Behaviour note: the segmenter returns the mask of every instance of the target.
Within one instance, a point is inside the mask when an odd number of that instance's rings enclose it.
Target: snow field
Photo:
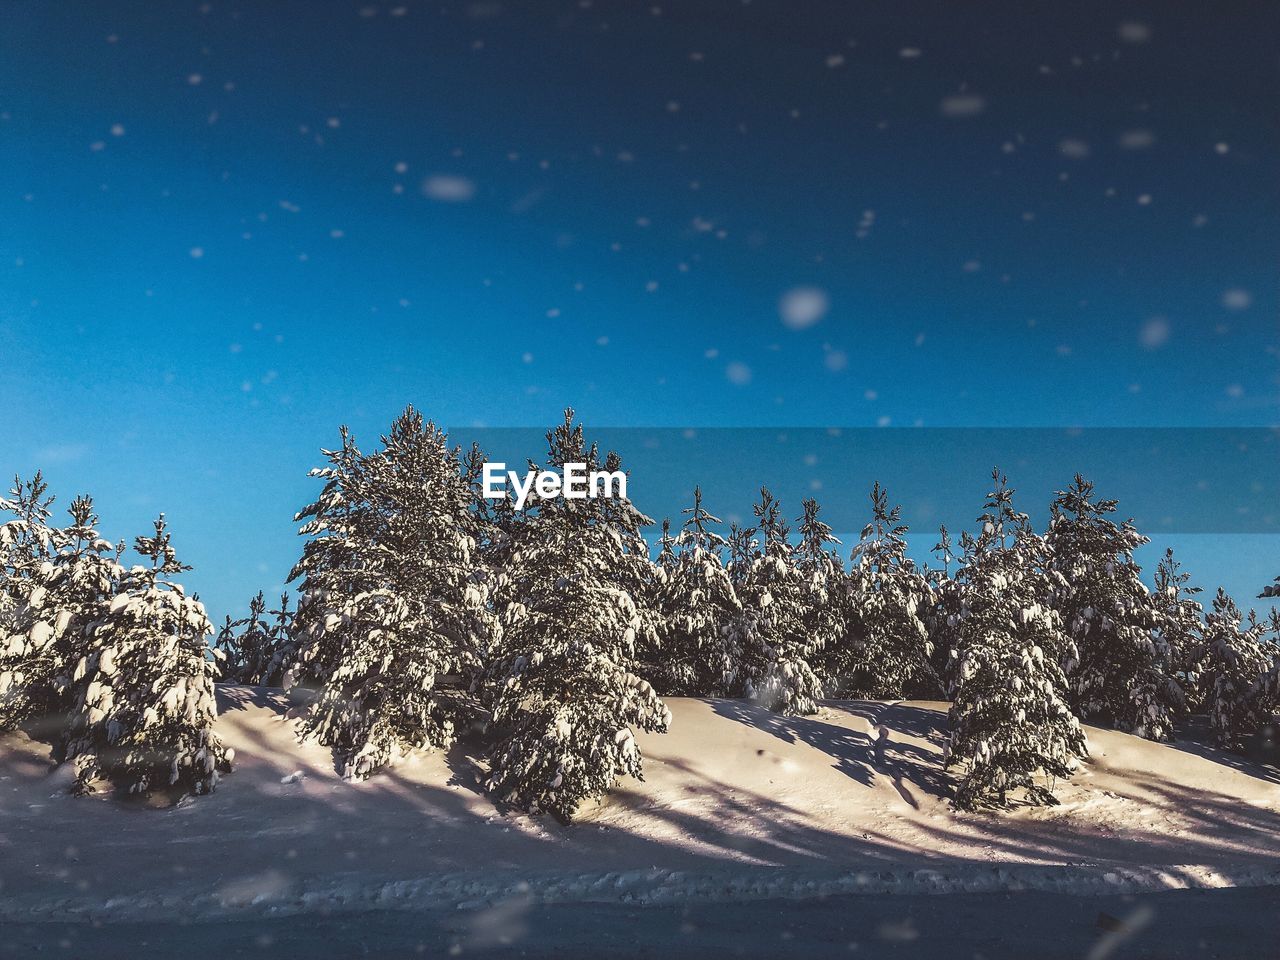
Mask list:
[[[741,701],[673,699],[671,732],[637,737],[645,758],[645,781],[624,779],[605,803],[587,806],[574,824],[505,812],[477,789],[486,772],[465,743],[447,752],[411,756],[365,783],[341,780],[331,750],[295,741],[298,720],[279,690],[221,685],[217,732],[236,752],[237,766],[213,794],[163,809],[144,809],[104,797],[68,797],[69,770],[49,768],[47,746],[14,734],[0,740],[0,919],[130,919],[402,909],[485,910],[510,902],[659,904],[829,897],[855,893],[935,894],[1021,890],[1082,894],[1280,884],[1273,842],[1280,829],[1280,773],[1188,741],[1165,745],[1088,727],[1092,758],[1069,784],[1059,784],[1060,806],[990,814],[956,813],[946,797],[951,781],[940,768],[945,704],[826,702],[814,717],[783,718]],[[875,757],[874,741],[880,725],[890,731],[883,761]]]

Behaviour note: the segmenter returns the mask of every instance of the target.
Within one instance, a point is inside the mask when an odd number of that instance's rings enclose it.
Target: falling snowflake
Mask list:
[[[810,327],[822,320],[829,308],[829,297],[824,290],[814,287],[796,287],[783,294],[779,301],[778,310],[783,323],[792,330],[802,330]]]
[[[940,102],[939,109],[943,116],[955,119],[967,118],[977,116],[985,112],[987,105],[985,98],[979,95],[971,93],[964,93],[947,96]]]
[[[450,175],[438,174],[426,178],[422,183],[421,188],[423,195],[431,199],[442,202],[463,202],[471,200],[475,194],[476,187],[473,181],[465,177]]]

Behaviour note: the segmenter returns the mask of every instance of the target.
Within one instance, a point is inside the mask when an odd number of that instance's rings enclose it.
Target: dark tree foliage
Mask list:
[[[294,654],[292,641],[293,629],[293,613],[289,605],[289,594],[283,593],[278,609],[268,610],[264,595],[261,591],[250,601],[248,616],[234,621],[228,616],[216,636],[214,648],[221,667],[221,678],[230,682],[266,686],[282,686],[288,662]]]

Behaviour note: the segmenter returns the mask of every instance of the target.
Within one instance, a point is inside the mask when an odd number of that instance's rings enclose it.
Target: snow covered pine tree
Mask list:
[[[753,507],[763,551],[750,547],[750,538],[739,532],[734,554],[741,552],[734,565],[743,568],[737,590],[743,613],[733,622],[729,636],[739,662],[735,672],[740,688],[732,692],[759,700],[768,709],[786,715],[813,714],[817,709],[817,701],[823,694],[821,682],[812,665],[832,631],[812,633],[814,605],[826,602],[820,593],[821,584],[799,570],[786,524],[780,519],[780,505],[767,488],[762,488],[759,502]]]
[[[302,581],[293,634],[298,649],[285,685],[299,681],[320,687],[300,732],[336,749],[342,776],[363,779],[407,750],[448,745],[465,704],[461,689],[446,689],[443,680],[473,672],[490,627],[485,605],[487,581],[476,554],[480,519],[473,509],[474,494],[455,447],[450,449],[446,435],[410,406],[393,424],[379,452],[362,454],[344,426],[340,450],[326,452],[331,465],[311,472],[326,481],[318,500],[298,513],[302,535],[310,537],[289,579]]]
[[[1184,710],[1193,713],[1204,712],[1204,705],[1199,677],[1201,668],[1198,658],[1203,646],[1202,604],[1194,598],[1201,592],[1201,587],[1189,585],[1190,574],[1182,571],[1172,549],[1168,547],[1156,570],[1152,600],[1155,610],[1158,648],[1168,650],[1169,668],[1182,693]]]
[[[532,498],[511,524],[508,563],[499,580],[496,607],[502,628],[486,678],[486,694],[492,705],[492,729],[498,738],[489,753],[488,789],[503,802],[569,820],[585,800],[603,795],[621,774],[642,778],[642,757],[632,729],[666,731],[671,714],[651,686],[634,673],[637,634],[646,624],[634,593],[638,565],[650,561],[626,529],[645,520],[625,501],[611,504],[604,499]],[[588,472],[600,468],[597,446],[588,446],[569,409],[562,424],[547,434],[549,468],[558,470],[568,463],[585,464]]]
[[[52,560],[60,545],[60,531],[48,526],[53,501],[39,472],[28,482],[16,477],[9,497],[0,499],[0,510],[14,517],[0,526],[0,731],[16,728],[19,724],[66,711],[56,679],[65,658],[59,655],[58,638],[68,624],[56,613],[48,614],[46,602],[54,568]]]
[[[132,793],[147,793],[157,788],[200,793],[211,791],[232,759],[212,731],[214,706],[212,665],[206,658],[205,638],[211,631],[202,606],[167,578],[189,569],[177,563],[161,516],[154,537],[138,538],[136,548],[152,565],[124,569],[118,561],[123,550],[99,536],[91,499],[82,496],[71,502],[69,527],[49,527],[51,499],[39,474],[30,483],[17,483],[12,497],[0,505],[17,518],[0,527],[7,638],[0,650],[0,730],[25,723],[54,742],[55,759],[76,761],[75,793],[91,792],[97,779],[106,778]]]
[[[800,583],[800,612],[803,634],[809,638],[812,650],[808,659],[819,681],[819,697],[827,694],[826,681],[819,671],[826,653],[846,631],[849,595],[847,577],[838,553],[832,547],[840,544],[829,525],[819,518],[820,506],[814,498],[802,500],[803,515],[797,520],[799,539],[793,552],[792,565]]]
[[[1264,640],[1265,627],[1252,616],[1245,620],[1233,600],[1220,588],[1206,617],[1203,633],[1203,643],[1197,657],[1202,671],[1200,678],[1203,699],[1218,742],[1225,749],[1237,751],[1244,749],[1246,738],[1270,720],[1276,706],[1275,697],[1267,682],[1267,675],[1273,664],[1273,656]]]
[[[137,537],[134,550],[150,563],[114,571],[117,577],[109,604],[80,617],[72,616],[72,625],[89,631],[89,650],[76,664],[70,678],[73,712],[67,736],[66,759],[76,760],[76,792],[92,792],[94,781],[105,777],[127,792],[145,794],[157,788],[207,793],[217,785],[220,772],[229,769],[234,753],[223,746],[215,733],[214,664],[207,657],[206,638],[213,632],[202,604],[171,578],[191,569],[178,561],[162,514],[151,537]],[[104,551],[86,515],[80,540],[90,545],[90,555]]]
[[[1273,710],[1280,708],[1280,608],[1272,608],[1267,621],[1267,627],[1272,635],[1269,646],[1272,660],[1270,668],[1260,682],[1260,693],[1263,697],[1269,698]]]
[[[932,650],[930,661],[931,678],[944,692],[951,689],[958,659],[952,657],[952,651],[956,649],[962,593],[962,583],[952,575],[951,564],[959,558],[954,551],[955,545],[946,526],[942,525],[939,531],[939,539],[931,551],[939,561],[941,567],[927,567],[923,573],[929,588],[927,607],[922,611]],[[962,543],[966,542],[967,534],[962,534]]]
[[[932,646],[923,615],[931,602],[930,583],[907,556],[906,525],[901,522],[899,506],[889,507],[887,494],[877,481],[871,490],[872,520],[863,530],[854,550],[842,605],[846,612],[844,628],[838,641],[830,647],[826,662],[834,696],[893,700],[908,695],[936,695],[939,687],[930,661]]]
[[[704,510],[700,486],[694,490],[694,505],[682,512],[687,516],[680,533],[672,538],[665,523],[659,565],[665,573],[659,590],[660,636],[649,670],[658,679],[659,688],[664,695],[725,697],[733,670],[733,652],[728,635],[730,623],[741,613],[741,606],[722,560],[728,542],[711,528],[722,521]]]
[[[1093,499],[1093,484],[1077,474],[1067,490],[1058,492],[1052,505],[1049,529],[1045,537],[1049,585],[1046,601],[1058,612],[1077,649],[1079,661],[1064,663],[1070,685],[1070,696],[1079,717],[1099,717],[1123,730],[1154,740],[1170,740],[1174,713],[1183,706],[1183,695],[1172,675],[1172,652],[1161,640],[1155,602],[1141,579],[1141,571],[1133,556],[1134,550],[1149,541],[1127,521],[1118,526],[1108,518],[1118,501]]]
[[[1046,582],[1041,570],[1044,541],[1030,530],[1025,514],[1014,512],[1007,479],[995,469],[978,538],[969,541],[964,564],[957,575],[961,583],[961,608],[958,617],[955,681],[946,765],[961,765],[965,771],[955,795],[955,804],[962,809],[1008,805],[1010,792],[1022,789],[1027,803],[1056,804],[1051,787],[1037,781],[1037,773],[1052,778],[1069,777],[1087,750],[1084,732],[1065,701],[1066,680],[1058,663],[1075,655],[1072,640],[1063,632],[1058,612],[1042,604]]]

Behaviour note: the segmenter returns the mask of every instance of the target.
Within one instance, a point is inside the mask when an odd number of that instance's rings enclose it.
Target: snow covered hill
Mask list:
[[[213,794],[166,809],[145,809],[102,797],[76,799],[64,793],[71,772],[49,768],[48,747],[17,734],[0,738],[0,920],[198,918],[421,907],[473,910],[519,896],[550,903],[591,901],[658,903],[812,897],[862,892],[929,893],[1020,889],[1077,892],[1280,884],[1274,841],[1280,834],[1280,773],[1187,741],[1160,746],[1120,733],[1088,728],[1093,758],[1069,785],[1059,785],[1060,807],[965,815],[950,809],[941,758],[945,718],[943,704],[830,702],[813,718],[785,719],[739,701],[671,700],[672,732],[642,736],[646,781],[626,781],[603,805],[588,807],[573,825],[501,811],[477,789],[477,764],[468,745],[409,759],[366,783],[342,782],[327,748],[297,744],[286,698],[277,690],[222,686],[218,731],[236,752],[236,768]],[[873,742],[878,724],[891,731],[884,759],[877,762]]]

